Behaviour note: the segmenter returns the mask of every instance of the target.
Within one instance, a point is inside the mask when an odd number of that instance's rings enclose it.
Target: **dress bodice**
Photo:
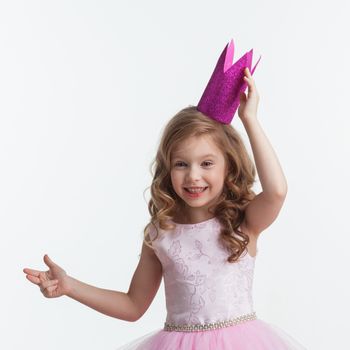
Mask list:
[[[252,296],[252,292],[255,258],[249,255],[248,251],[244,252],[236,263],[229,263],[227,259],[230,253],[219,243],[220,224],[216,217],[196,224],[176,224],[176,229],[169,231],[162,230],[158,227],[158,238],[152,242],[156,254],[162,265],[165,290],[167,313],[166,322],[177,324],[196,324],[209,323],[229,319],[253,312],[254,308]],[[155,229],[150,231],[150,238],[155,238]]]

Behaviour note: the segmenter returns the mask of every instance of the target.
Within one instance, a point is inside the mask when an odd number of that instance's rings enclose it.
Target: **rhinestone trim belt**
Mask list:
[[[164,326],[164,330],[167,331],[193,332],[197,331],[210,330],[222,328],[227,327],[241,323],[249,320],[253,320],[257,318],[255,310],[254,312],[247,314],[228,320],[222,321],[218,321],[213,323],[201,324],[193,324],[189,325],[185,324],[181,325],[170,324],[165,322]]]

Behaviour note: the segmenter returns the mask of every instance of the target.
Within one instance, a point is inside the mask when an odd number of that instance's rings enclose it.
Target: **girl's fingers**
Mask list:
[[[248,68],[245,68],[245,72],[244,81],[247,83],[248,87],[248,95],[250,92],[250,94],[254,93],[257,94],[255,83],[255,82]]]
[[[48,278],[47,272],[43,271],[39,271],[30,269],[26,269],[22,270],[26,273],[27,273],[26,278],[31,282],[37,284],[41,283],[43,281],[47,280]]]
[[[252,78],[249,78],[245,76],[244,79],[244,80],[247,84],[248,86],[248,90],[250,91],[254,90],[255,86],[253,81]]]
[[[46,253],[43,258],[44,261],[47,266],[51,268],[55,267],[56,265]]]
[[[246,67],[244,73],[245,73],[244,78],[244,80],[250,84],[254,85],[254,80],[250,72],[248,67]]]
[[[254,84],[253,78],[252,78],[245,76],[244,75],[244,80],[247,84],[249,88],[251,88],[255,85]]]
[[[244,80],[251,83],[254,83],[254,79],[253,78],[250,74],[249,72],[248,74],[244,76]]]
[[[29,274],[35,276],[39,276],[39,273],[42,272],[37,270],[26,268],[24,268],[23,271],[24,273]]]
[[[41,282],[40,278],[36,277],[32,275],[27,275],[26,278],[31,282],[35,284],[39,284]]]
[[[56,286],[58,282],[58,280],[50,280],[42,282],[40,286],[40,290],[43,292],[50,287],[55,287],[56,287]],[[56,288],[52,288],[54,289]]]

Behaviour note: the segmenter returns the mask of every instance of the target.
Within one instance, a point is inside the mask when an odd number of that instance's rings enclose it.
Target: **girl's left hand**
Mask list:
[[[242,122],[248,119],[256,118],[257,114],[257,110],[259,101],[259,95],[257,90],[255,84],[254,80],[247,66],[244,71],[244,80],[248,86],[248,96],[243,92],[241,93],[240,98],[240,104],[238,110],[238,114]]]

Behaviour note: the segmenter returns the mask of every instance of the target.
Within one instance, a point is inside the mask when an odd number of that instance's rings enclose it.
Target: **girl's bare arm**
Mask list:
[[[155,296],[160,285],[162,274],[162,268],[160,263],[153,251],[143,243],[140,260],[133,276],[129,289],[127,293],[95,287],[80,281],[70,276],[67,276],[70,287],[66,295],[106,315],[127,321],[135,321],[141,317],[148,308]]]
[[[248,69],[246,69],[244,78],[248,85],[248,98],[243,93],[241,96],[241,104],[238,111],[248,135],[252,149],[257,170],[262,188],[262,192],[255,196],[246,208],[245,213],[244,225],[250,233],[253,233],[256,237],[264,230],[272,224],[277,217],[285,200],[287,191],[287,182],[281,166],[275,152],[263,130],[257,118],[257,109],[259,97],[254,80]]]
[[[162,266],[158,258],[155,254],[153,250],[143,243],[142,248],[141,257],[138,265],[132,278],[129,289],[127,294],[133,303],[136,317],[136,320],[142,316],[151,304],[159,288],[162,278]]]

